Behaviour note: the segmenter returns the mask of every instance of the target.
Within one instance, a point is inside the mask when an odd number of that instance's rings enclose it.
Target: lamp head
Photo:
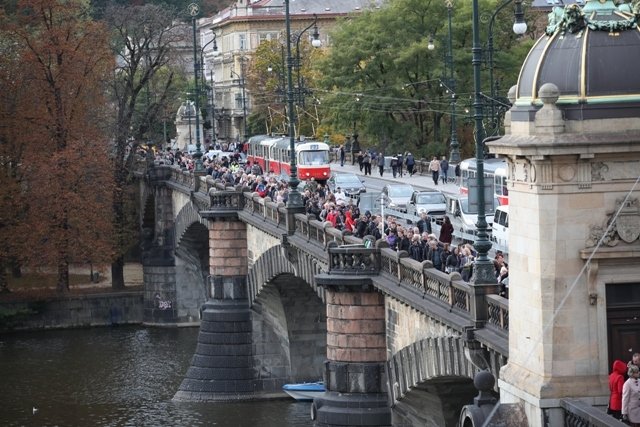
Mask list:
[[[214,57],[215,56],[218,56],[220,53],[218,49],[217,43],[216,42],[214,38],[213,44],[213,48],[212,48]]]
[[[318,30],[317,25],[314,25],[314,30],[312,36],[312,41],[311,43],[314,48],[318,48],[322,46],[322,43],[320,39],[319,38],[320,36]]]
[[[514,9],[515,21],[513,25],[513,30],[515,34],[520,35],[524,34],[527,29],[527,25],[524,19],[524,13],[522,4],[522,0],[515,0],[515,5]]]
[[[428,42],[427,48],[431,51],[435,49],[435,47],[433,35],[431,35]]]

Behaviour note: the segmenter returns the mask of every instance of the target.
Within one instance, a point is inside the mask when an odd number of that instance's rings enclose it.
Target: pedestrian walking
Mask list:
[[[363,172],[363,168],[364,168],[363,162],[364,156],[362,151],[360,151],[357,156],[357,161],[359,165],[360,172]]]
[[[446,156],[442,156],[442,160],[440,162],[440,174],[442,178],[442,183],[445,184],[447,183],[449,164],[449,163],[446,158]]]
[[[364,175],[371,175],[371,157],[369,153],[370,152],[366,152],[363,157],[363,161]]]
[[[384,172],[385,162],[384,153],[381,152],[377,157],[377,161],[379,172],[380,177],[382,177]]]
[[[435,155],[429,165],[429,170],[431,171],[434,184],[434,185],[438,185],[438,181],[440,168],[440,163],[437,158]]]
[[[640,426],[640,369],[635,365],[630,365],[628,368],[627,373],[629,377],[623,385],[621,410],[622,416],[622,421],[629,423],[629,425],[637,427]]]
[[[415,160],[412,154],[409,152],[407,155],[405,162],[407,167],[407,170],[410,176],[412,176],[414,172]]]
[[[341,145],[339,150],[340,152],[340,163],[341,167],[343,167],[345,162],[345,150],[344,145]]]
[[[398,172],[400,177],[403,177],[403,160],[404,162],[403,156],[400,152],[397,156],[397,164]]]
[[[461,176],[460,163],[456,164],[454,172],[455,173],[456,181],[456,185],[460,185],[461,182],[460,177]]]
[[[394,155],[391,159],[390,164],[392,171],[393,178],[396,178],[398,169],[398,158],[395,156]]]

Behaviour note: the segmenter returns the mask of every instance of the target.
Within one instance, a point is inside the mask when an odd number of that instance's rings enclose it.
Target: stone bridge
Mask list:
[[[154,165],[139,170],[143,263],[145,294],[144,318],[148,324],[201,324],[196,354],[175,399],[217,401],[272,398],[281,396],[283,383],[324,380],[328,392],[312,405],[316,425],[456,425],[462,408],[478,393],[472,382],[477,371],[488,370],[497,378],[508,357],[508,305],[494,287],[473,287],[454,274],[449,275],[435,270],[429,262],[416,262],[403,252],[392,251],[381,240],[372,245],[308,217],[302,212],[261,198],[241,188],[225,187],[208,177],[198,176],[169,166]],[[498,391],[492,383],[488,394]]]

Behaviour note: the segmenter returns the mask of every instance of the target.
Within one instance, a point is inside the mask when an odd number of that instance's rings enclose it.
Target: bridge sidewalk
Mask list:
[[[453,183],[444,184],[440,181],[438,185],[434,185],[431,175],[420,175],[416,173],[411,177],[404,168],[402,177],[398,176],[394,179],[392,173],[385,171],[381,178],[378,172],[378,168],[372,166],[372,172],[371,177],[393,183],[411,184],[418,189],[432,189],[441,191],[450,194],[459,194],[459,187]],[[345,162],[344,166],[334,162],[330,164],[331,170],[338,173],[343,172],[354,173],[366,181],[368,177],[361,172],[357,163],[355,165]],[[449,168],[450,176],[453,175],[453,168]]]

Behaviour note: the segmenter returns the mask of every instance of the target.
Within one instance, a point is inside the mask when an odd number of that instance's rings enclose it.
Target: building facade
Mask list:
[[[211,111],[215,113],[215,139],[223,142],[242,141],[249,137],[247,127],[247,118],[251,113],[253,95],[247,86],[245,76],[253,52],[265,40],[285,40],[285,6],[283,0],[238,0],[214,16],[198,20],[198,28],[203,55],[205,84],[211,88],[207,94],[213,105]],[[321,2],[310,0],[291,1],[290,8],[291,33],[295,34],[313,23],[315,14],[322,46],[330,45],[329,31],[338,18],[372,7],[380,7],[382,0],[372,2],[365,0],[329,0]],[[309,32],[303,36],[312,37]],[[216,45],[217,51],[212,48]]]

